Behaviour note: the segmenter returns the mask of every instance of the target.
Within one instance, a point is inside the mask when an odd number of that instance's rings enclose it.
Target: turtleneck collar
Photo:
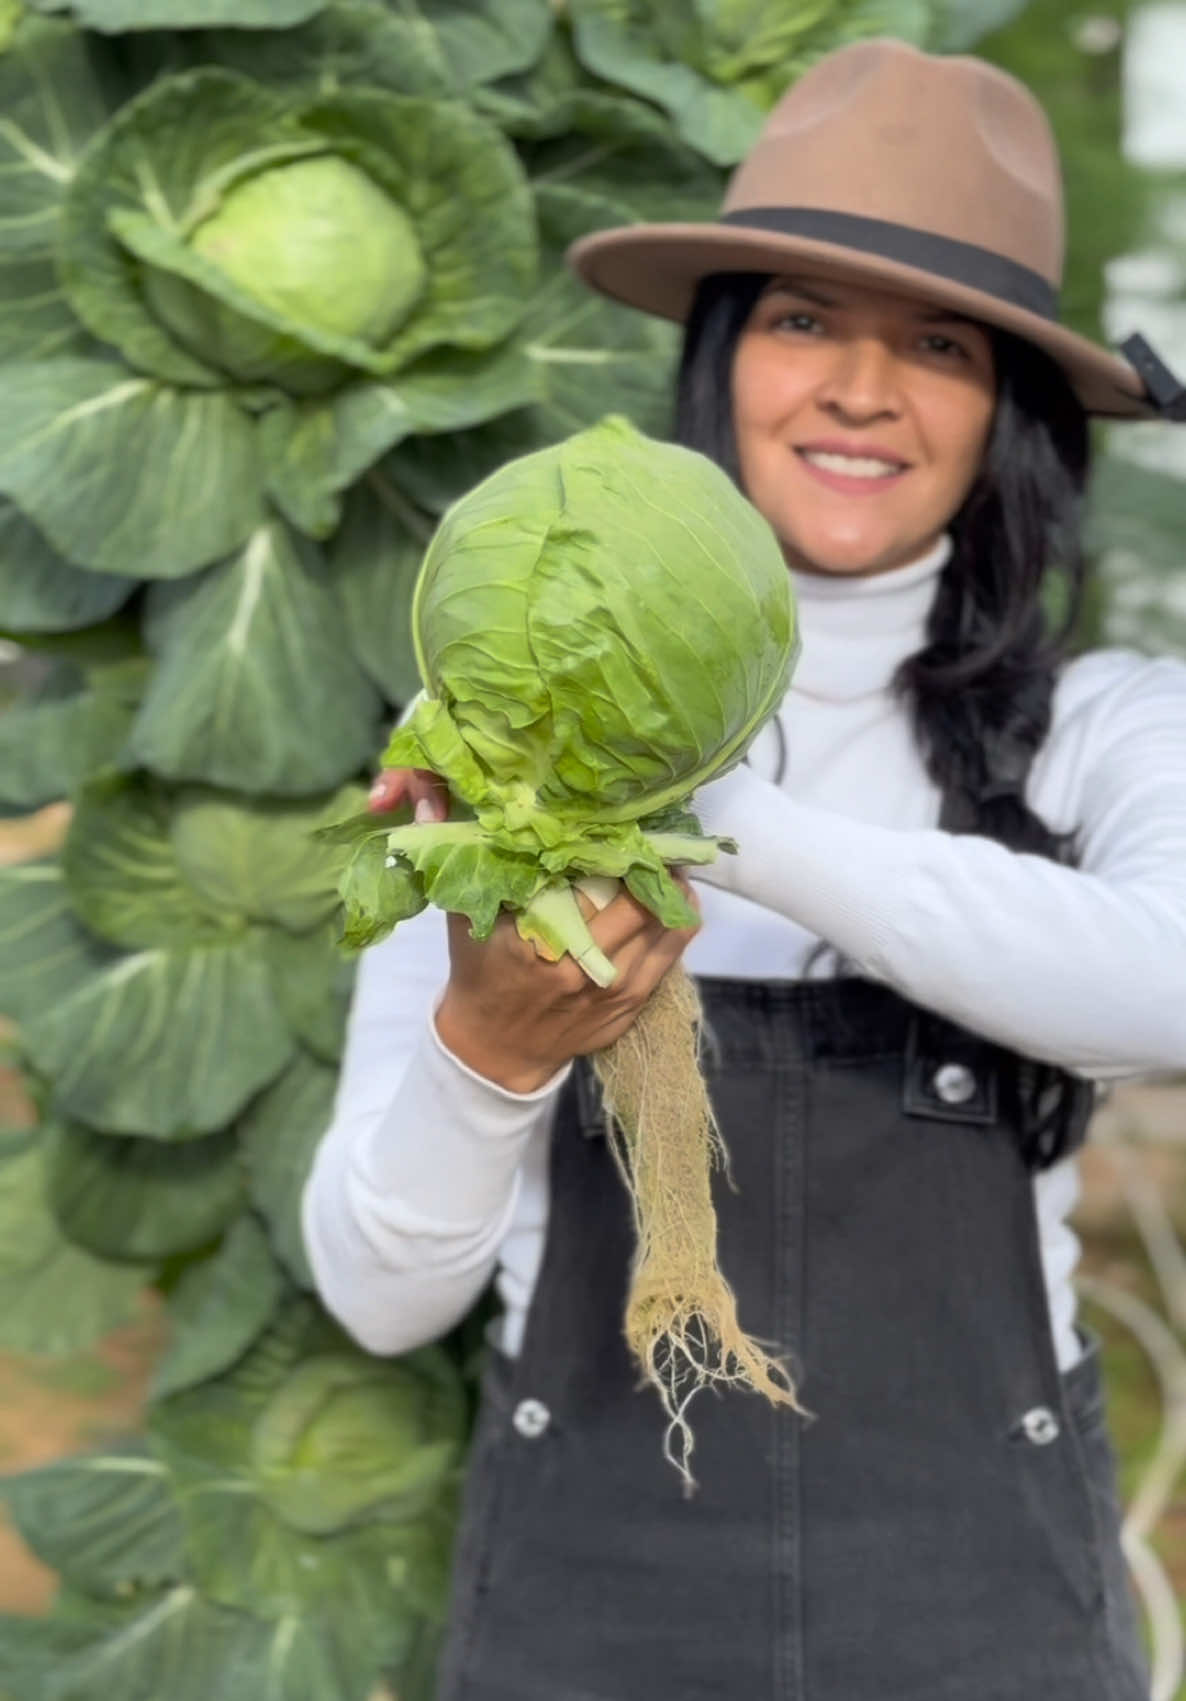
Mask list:
[[[838,701],[885,691],[899,663],[924,645],[926,623],[942,569],[950,558],[953,543],[946,534],[923,556],[903,567],[867,576],[807,573],[791,569],[803,647],[792,679],[791,694]]]

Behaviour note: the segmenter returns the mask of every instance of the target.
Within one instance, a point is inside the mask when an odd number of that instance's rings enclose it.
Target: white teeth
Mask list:
[[[872,479],[895,474],[903,470],[901,464],[865,457],[858,457],[835,453],[808,451],[799,451],[805,460],[825,470],[851,477]]]

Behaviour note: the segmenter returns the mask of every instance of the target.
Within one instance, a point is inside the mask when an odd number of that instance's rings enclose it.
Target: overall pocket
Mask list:
[[[1096,1541],[1103,1582],[1103,1615],[1109,1650],[1116,1667],[1116,1692],[1121,1701],[1146,1701],[1150,1687],[1150,1669],[1141,1634],[1138,1600],[1131,1581],[1121,1539],[1123,1512],[1119,1491],[1117,1459],[1107,1419],[1100,1361],[1101,1340],[1095,1331],[1080,1323],[1078,1327],[1085,1344],[1084,1355],[1062,1378],[1067,1409],[1081,1445],[1085,1484],[1096,1524]]]

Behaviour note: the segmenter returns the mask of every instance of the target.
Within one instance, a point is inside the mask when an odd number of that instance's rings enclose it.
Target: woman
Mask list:
[[[592,925],[621,975],[607,992],[533,956],[506,921],[484,946],[428,911],[363,959],[338,1104],[305,1197],[309,1254],[327,1304],[374,1351],[400,1352],[449,1328],[494,1274],[503,1305],[470,1469],[440,1701],[752,1701],[1143,1701],[1149,1683],[1119,1541],[1114,1465],[1101,1405],[1097,1337],[1075,1324],[1075,1162],[1097,1079],[1186,1063],[1186,667],[1109,650],[1068,662],[1042,611],[1052,573],[1073,624],[1083,572],[1077,531],[1091,414],[1144,418],[1176,407],[1174,381],[1142,342],[1130,347],[1142,373],[1056,324],[1062,233],[1057,159],[1044,117],[1021,86],[986,65],[875,41],[834,53],[783,97],[713,225],[632,227],[579,242],[572,262],[594,288],[687,322],[677,434],[727,467],[781,537],[799,601],[804,651],[785,705],[740,767],[697,799],[706,828],[734,834],[742,850],[702,873],[700,929],[670,934],[622,895]],[[699,1493],[689,1504],[660,1456],[658,1405],[638,1390],[620,1333],[632,1231],[584,1058],[625,1031],[665,969],[684,952],[706,1003],[711,1086],[738,1189],[718,1192],[721,1264],[737,1292],[742,1326],[788,1353],[811,1423],[743,1394],[701,1401],[695,1414]],[[383,775],[373,806],[415,796],[422,815],[445,808],[431,775]]]

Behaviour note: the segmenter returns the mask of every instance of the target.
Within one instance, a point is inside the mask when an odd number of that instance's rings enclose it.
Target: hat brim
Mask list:
[[[1086,412],[1097,417],[1150,419],[1160,417],[1139,376],[1128,362],[1058,323],[995,296],[904,263],[821,240],[714,223],[638,224],[587,235],[571,245],[566,255],[571,268],[591,288],[622,303],[681,323],[687,319],[698,283],[713,272],[738,271],[785,273],[792,262],[862,282],[879,284],[1011,332],[1041,348],[1062,367]]]

